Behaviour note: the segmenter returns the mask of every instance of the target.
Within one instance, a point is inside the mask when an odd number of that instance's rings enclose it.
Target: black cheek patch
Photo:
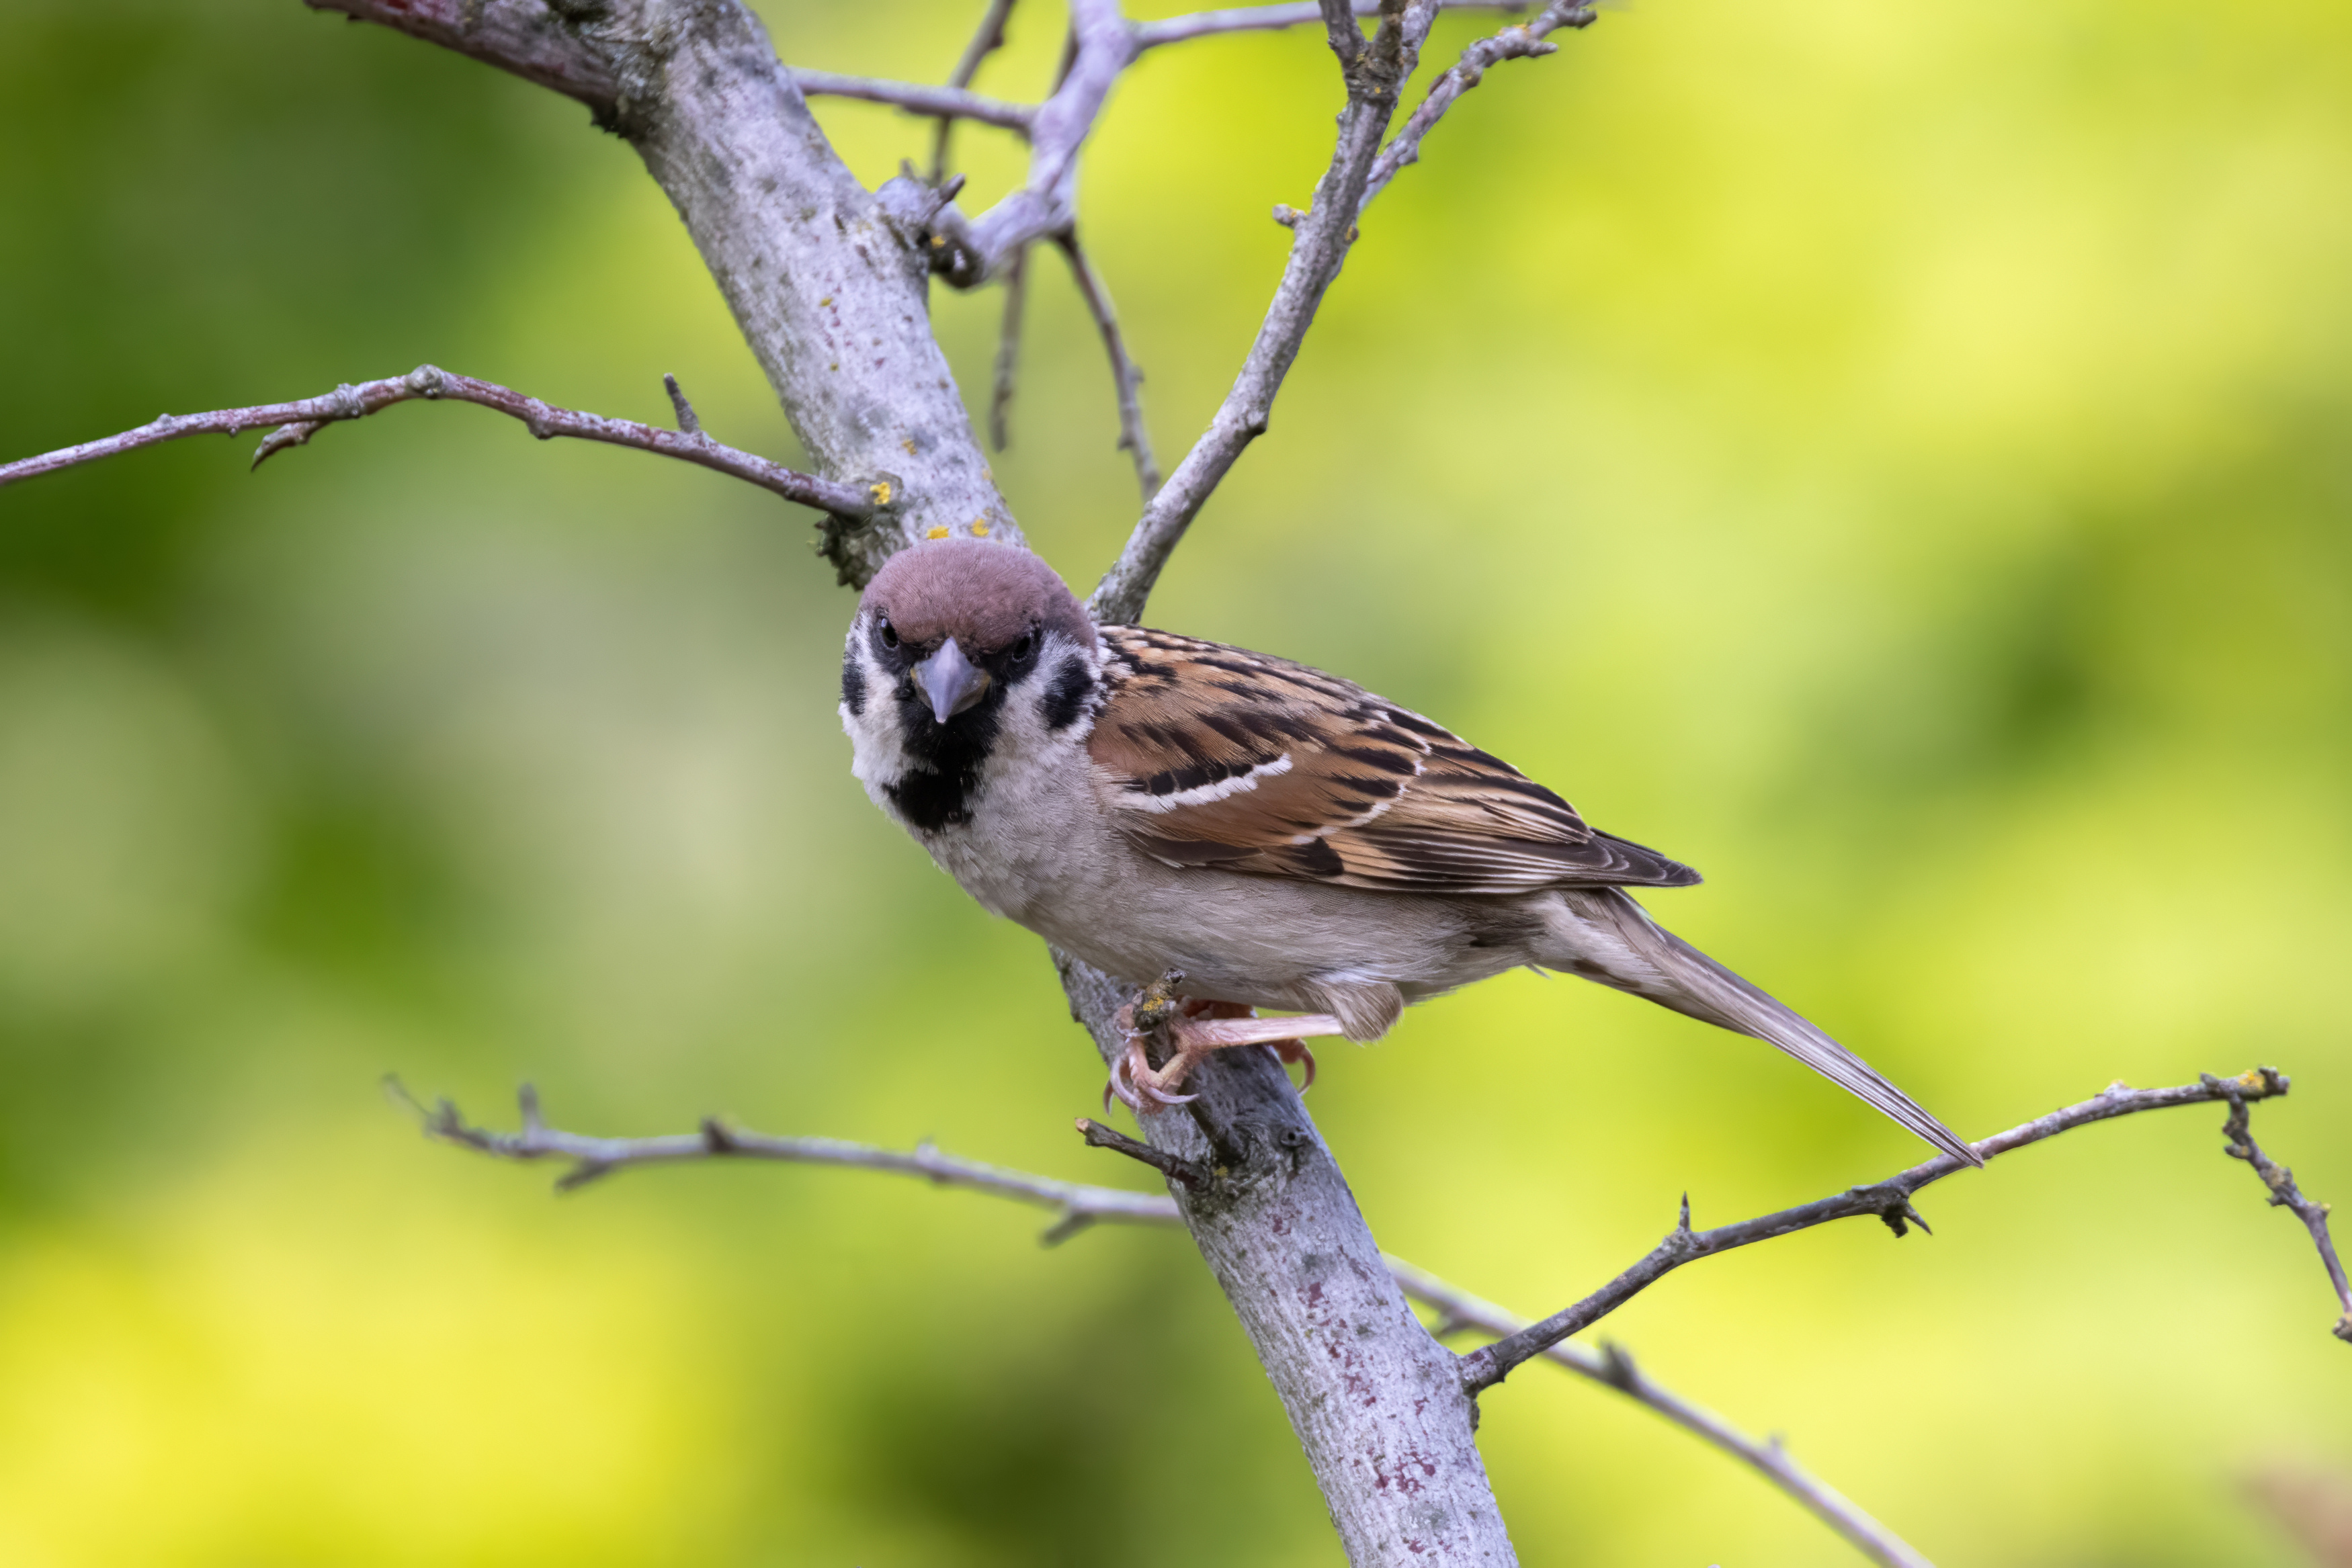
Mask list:
[[[1058,732],[1075,723],[1080,716],[1093,683],[1082,659],[1075,655],[1065,659],[1055,669],[1042,707],[1042,712],[1049,731]]]
[[[845,655],[841,681],[842,701],[853,716],[863,716],[866,695],[866,684],[864,672],[854,651]]]

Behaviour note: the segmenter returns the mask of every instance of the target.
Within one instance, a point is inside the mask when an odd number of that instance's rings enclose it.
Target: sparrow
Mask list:
[[[1981,1165],[1975,1150],[1865,1063],[1788,1007],[1657,925],[1626,890],[1684,888],[1701,880],[1688,865],[1590,826],[1564,799],[1432,720],[1334,675],[1277,657],[1139,626],[1096,623],[1052,569],[1026,549],[973,538],[916,545],[892,557],[866,588],[845,640],[839,711],[865,791],[981,904],[1145,993],[1112,1086],[1140,1113],[1189,1098],[1174,1092],[1206,1051],[1245,1043],[1273,1044],[1295,1060],[1306,1037],[1380,1038],[1410,1004],[1521,966],[1579,976],[1780,1048],[1955,1158]],[[1163,1018],[1175,1053],[1153,1069],[1138,1024]],[[1305,1016],[1253,1018],[1254,1008]]]

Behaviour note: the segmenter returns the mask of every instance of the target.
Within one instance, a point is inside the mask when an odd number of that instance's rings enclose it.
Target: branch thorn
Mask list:
[[[1129,1137],[1088,1117],[1076,1120],[1076,1126],[1087,1146],[1108,1149],[1150,1166],[1170,1179],[1194,1190],[1205,1184],[1208,1173],[1194,1162]]]
[[[702,431],[699,420],[674,374],[665,372],[662,379],[675,411],[678,430],[688,435],[700,435]]]

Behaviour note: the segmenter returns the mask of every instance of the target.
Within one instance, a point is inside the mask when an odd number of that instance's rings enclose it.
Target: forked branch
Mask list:
[[[1881,1182],[1754,1219],[1703,1231],[1691,1230],[1687,1196],[1677,1228],[1643,1259],[1581,1301],[1462,1358],[1461,1372],[1474,1393],[1497,1384],[1522,1362],[1595,1323],[1659,1279],[1685,1263],[1843,1218],[1876,1216],[1901,1238],[1910,1224],[1927,1226],[1909,1201],[1919,1189],[1967,1167],[1952,1155],[1940,1155]],[[2352,1314],[2352,1293],[2347,1293],[2344,1270],[2326,1230],[2325,1207],[2304,1199],[2286,1173],[2269,1164],[2242,1134],[2248,1103],[2288,1093],[2290,1079],[2265,1066],[2227,1081],[2208,1074],[2197,1084],[2135,1091],[2118,1083],[2093,1097],[1973,1145],[1985,1161],[2078,1127],[2127,1114],[2199,1103],[2226,1102],[2231,1105],[2231,1153],[2254,1164],[2273,1190],[2273,1202],[2292,1207],[2309,1228],[2347,1314]]]
[[[1381,152],[1368,180],[1359,210],[1367,206],[1403,168],[1418,161],[1421,143],[1438,120],[1495,65],[1513,58],[1536,57],[1556,52],[1559,46],[1547,41],[1548,35],[1563,27],[1582,29],[1596,20],[1589,0],[1552,0],[1532,22],[1506,28],[1466,47],[1458,63],[1436,78],[1423,100]]]
[[[539,439],[570,437],[629,447],[688,462],[746,481],[786,499],[847,518],[865,518],[890,503],[892,485],[886,476],[864,485],[846,484],[803,474],[713,440],[698,428],[676,430],[559,408],[500,385],[447,372],[428,364],[398,377],[339,386],[333,392],[305,400],[183,415],[166,414],[137,429],[0,465],[0,486],[160,444],[202,434],[236,434],[259,429],[271,431],[254,453],[254,467],[286,448],[305,444],[326,424],[362,418],[408,401],[453,401],[491,408],[520,422]]]
[[[1234,385],[1202,434],[1146,506],[1119,559],[1101,580],[1087,607],[1099,622],[1125,622],[1139,615],[1161,570],[1191,522],[1249,444],[1268,428],[1272,402],[1296,359],[1326,291],[1337,277],[1356,236],[1355,218],[1402,83],[1411,75],[1436,11],[1432,0],[1387,0],[1378,35],[1367,45],[1357,33],[1343,0],[1332,0],[1334,47],[1342,58],[1348,94],[1329,165],[1318,185],[1312,208],[1294,224],[1291,251],[1276,295]],[[1350,57],[1345,41],[1351,37],[1363,46]]]
[[[1101,580],[1088,606],[1098,621],[1134,620],[1177,543],[1242,453],[1269,424],[1272,403],[1358,234],[1356,220],[1374,195],[1417,157],[1423,139],[1447,110],[1500,60],[1554,52],[1548,33],[1589,25],[1593,16],[1585,0],[1553,0],[1536,19],[1474,45],[1439,81],[1392,141],[1381,144],[1402,83],[1411,74],[1438,5],[1434,0],[1389,1],[1381,35],[1365,45],[1352,18],[1369,14],[1364,5],[1328,0],[1323,4],[1198,14],[1144,27],[1177,29],[1154,43],[1249,26],[1293,26],[1321,19],[1345,65],[1349,91],[1333,157],[1307,212],[1277,206],[1275,216],[1296,235],[1281,284],[1239,376],[1205,432],[1147,504],[1120,557]]]
[[[416,1117],[427,1136],[499,1159],[570,1162],[555,1186],[566,1192],[627,1168],[728,1159],[835,1166],[909,1176],[1048,1209],[1058,1217],[1039,1239],[1051,1247],[1100,1223],[1177,1227],[1181,1218],[1171,1197],[1043,1176],[944,1153],[928,1143],[904,1152],[829,1138],[780,1136],[744,1131],[707,1117],[697,1133],[635,1138],[593,1137],[548,1127],[535,1090],[526,1083],[519,1092],[520,1130],[506,1134],[470,1124],[446,1097],[425,1107],[395,1079],[385,1080],[387,1093]],[[1675,1395],[1639,1371],[1629,1355],[1614,1345],[1599,1351],[1563,1343],[1542,1353],[1559,1365],[1628,1396],[1756,1470],[1885,1568],[1933,1568],[1889,1530],[1794,1461],[1779,1443],[1750,1438],[1717,1415]],[[1437,1337],[1469,1330],[1507,1336],[1527,1322],[1394,1256],[1381,1255],[1402,1293],[1437,1311]],[[1087,1145],[1111,1150],[1152,1168],[1170,1182],[1194,1187],[1213,1177],[1191,1163],[1082,1117],[1076,1126]]]
[[[1842,1494],[1796,1462],[1777,1437],[1769,1442],[1749,1437],[1716,1414],[1680,1397],[1651,1379],[1622,1347],[1606,1342],[1598,1351],[1563,1341],[1540,1353],[1543,1358],[1624,1394],[1759,1472],[1883,1568],[1934,1568],[1924,1556]],[[1462,1291],[1402,1260],[1388,1258],[1391,1273],[1408,1296],[1435,1310],[1439,1318],[1431,1330],[1442,1338],[1458,1332],[1475,1331],[1503,1339],[1528,1327],[1528,1320]]]

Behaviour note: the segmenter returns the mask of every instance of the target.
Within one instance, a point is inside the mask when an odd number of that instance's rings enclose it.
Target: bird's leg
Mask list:
[[[1129,1041],[1125,1054],[1115,1063],[1105,1096],[1116,1095],[1139,1115],[1159,1107],[1187,1103],[1196,1096],[1175,1093],[1195,1064],[1214,1051],[1240,1045],[1267,1044],[1284,1062],[1305,1061],[1308,1085],[1313,1082],[1314,1061],[1301,1037],[1342,1034],[1345,1029],[1337,1018],[1320,1014],[1259,1019],[1246,1005],[1210,1000],[1177,1001],[1171,993],[1181,974],[1172,972],[1119,1011],[1118,1022]],[[1164,1029],[1173,1050],[1163,1068],[1152,1068],[1148,1055],[1148,1040],[1154,1028]]]

